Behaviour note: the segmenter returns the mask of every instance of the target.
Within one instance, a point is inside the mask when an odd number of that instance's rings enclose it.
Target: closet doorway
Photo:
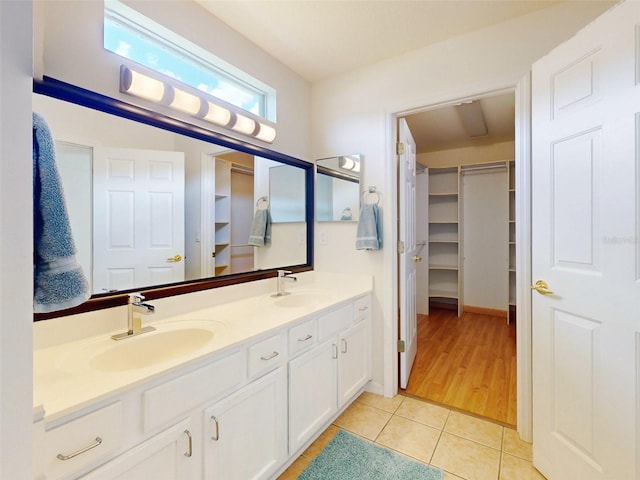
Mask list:
[[[416,191],[416,240],[424,260],[418,265],[416,294],[418,339],[417,355],[404,393],[492,419],[507,425],[516,425],[516,401],[515,208],[515,93],[511,91],[426,110],[404,117],[416,142],[417,162]]]

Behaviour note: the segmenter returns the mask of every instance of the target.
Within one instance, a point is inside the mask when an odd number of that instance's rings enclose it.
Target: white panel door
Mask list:
[[[550,480],[578,479],[587,480],[638,479],[637,463],[638,373],[640,366],[640,281],[638,230],[638,138],[640,105],[638,47],[640,27],[640,2],[626,2],[610,10],[533,66],[532,96],[532,273],[534,282],[540,280],[548,283],[532,293],[533,363],[533,419],[534,465]]]
[[[107,148],[95,148],[94,153],[94,222],[93,283],[94,293],[184,281],[184,161],[184,153],[178,152]]]
[[[400,340],[404,342],[405,348],[400,354],[400,388],[406,388],[411,370],[417,351],[416,277],[416,262],[422,259],[417,255],[416,234],[416,149],[414,140],[405,119],[399,119],[399,140],[404,146],[404,152],[399,155],[399,174],[400,210],[399,214],[400,222],[399,241],[405,246],[399,254],[400,298]]]

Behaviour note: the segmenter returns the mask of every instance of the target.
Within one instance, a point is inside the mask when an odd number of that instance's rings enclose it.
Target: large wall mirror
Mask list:
[[[316,218],[319,222],[342,221],[357,221],[359,213],[360,193],[359,183],[362,155],[357,154],[353,155],[327,158],[317,160],[316,193]]]
[[[212,132],[57,81],[46,78],[34,84],[33,109],[45,118],[55,139],[57,157],[79,260],[91,285],[92,298],[80,311],[122,304],[126,292],[143,289],[151,299],[272,276],[279,267],[297,271],[312,269],[313,164]],[[272,217],[270,240],[263,244],[255,239],[259,210],[271,209]],[[36,319],[49,318],[57,314],[36,315]]]

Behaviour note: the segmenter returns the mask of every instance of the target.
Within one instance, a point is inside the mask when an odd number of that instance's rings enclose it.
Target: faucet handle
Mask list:
[[[294,272],[286,270],[278,270],[277,272],[278,276],[277,274],[278,277],[283,277]]]
[[[135,292],[137,293],[130,293],[128,296],[128,303],[131,304],[138,304],[144,300],[145,296],[140,292]]]

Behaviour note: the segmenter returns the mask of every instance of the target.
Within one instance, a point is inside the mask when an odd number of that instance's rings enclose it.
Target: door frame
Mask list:
[[[516,332],[517,354],[517,429],[521,439],[532,442],[532,364],[531,343],[532,339],[531,322],[531,247],[531,127],[530,123],[531,103],[531,90],[530,71],[520,81],[511,84],[469,88],[455,92],[437,94],[419,103],[392,106],[385,108],[385,144],[387,148],[387,160],[384,164],[386,183],[385,187],[389,194],[392,226],[401,220],[398,214],[398,156],[396,152],[396,140],[398,136],[398,118],[414,113],[488,96],[511,92],[515,93],[515,160],[519,168],[516,177],[516,241],[518,246],[516,258],[516,302],[519,307],[517,315],[518,327]],[[397,317],[399,310],[399,270],[397,250],[398,237],[397,229],[392,229],[392,248],[385,249],[384,288],[383,304],[389,307],[385,312],[388,321],[384,321],[383,338],[384,351],[383,359],[384,396],[391,397],[398,393],[399,377],[397,343],[399,332]]]

